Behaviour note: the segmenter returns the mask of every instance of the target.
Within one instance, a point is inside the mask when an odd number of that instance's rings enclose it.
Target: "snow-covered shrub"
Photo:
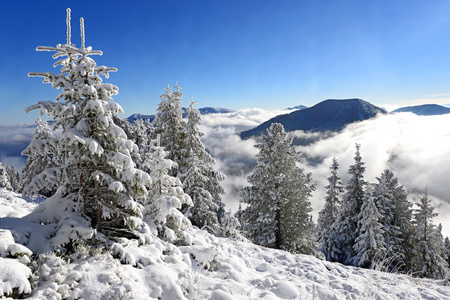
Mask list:
[[[31,269],[27,265],[30,261],[32,253],[29,249],[22,245],[16,244],[14,238],[9,230],[0,229],[0,297],[7,296],[17,297],[21,295],[31,293],[31,286],[30,281],[32,273]]]

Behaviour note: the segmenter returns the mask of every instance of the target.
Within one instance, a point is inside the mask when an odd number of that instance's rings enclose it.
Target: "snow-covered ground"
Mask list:
[[[87,247],[81,247],[69,260],[50,253],[41,254],[37,263],[25,266],[31,254],[25,247],[16,243],[14,234],[0,226],[0,293],[10,293],[15,287],[19,293],[23,292],[28,293],[28,299],[250,299],[450,299],[450,287],[443,281],[424,280],[413,278],[408,276],[350,267],[324,261],[305,255],[293,255],[283,251],[260,247],[250,243],[242,238],[226,239],[212,236],[206,232],[193,228],[189,230],[193,245],[185,246],[175,246],[157,239],[150,244],[138,246],[136,241],[123,240],[111,246],[109,251],[100,251]],[[0,190],[0,225],[29,213],[36,206],[37,202],[27,202],[15,193]],[[14,223],[20,224],[20,220],[16,219]]]

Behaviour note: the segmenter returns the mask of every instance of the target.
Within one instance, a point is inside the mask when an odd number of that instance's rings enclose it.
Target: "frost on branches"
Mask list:
[[[310,254],[317,254],[318,245],[315,240],[314,227],[310,216],[311,208],[309,200],[312,189],[310,176],[305,174],[296,164],[299,160],[298,155],[291,143],[293,137],[288,137],[282,125],[274,122],[267,131],[267,135],[262,135],[262,142],[256,146],[260,151],[257,156],[257,165],[248,180],[251,185],[244,189],[242,195],[242,202],[249,204],[241,214],[241,218],[244,222],[244,233],[254,242],[262,246],[287,250],[291,252]]]
[[[57,140],[58,150],[56,156],[59,165],[52,168],[47,168],[33,179],[31,190],[37,192],[44,187],[51,187],[56,183],[58,187],[56,194],[41,205],[29,218],[36,222],[45,223],[57,221],[56,231],[52,241],[54,248],[58,248],[73,241],[92,238],[98,233],[108,236],[116,236],[135,237],[135,232],[142,224],[142,206],[136,200],[147,196],[146,185],[150,184],[150,175],[135,168],[130,154],[137,148],[132,141],[128,140],[123,130],[114,123],[112,118],[123,109],[111,98],[119,92],[115,85],[104,83],[101,76],[108,78],[109,73],[118,69],[97,65],[91,56],[103,53],[85,46],[84,31],[84,22],[81,17],[82,46],[78,47],[70,43],[70,30],[68,30],[67,44],[59,44],[55,47],[37,47],[37,51],[52,51],[54,59],[58,59],[53,66],[61,66],[61,74],[56,74],[49,72],[30,72],[29,77],[44,77],[44,83],[50,83],[53,87],[61,90],[55,101],[41,101],[27,108],[26,112],[37,109],[43,114],[51,116],[55,121],[55,129],[62,129],[61,135]],[[59,215],[54,212],[55,206],[59,207]],[[68,20],[70,20],[70,10],[68,10]]]

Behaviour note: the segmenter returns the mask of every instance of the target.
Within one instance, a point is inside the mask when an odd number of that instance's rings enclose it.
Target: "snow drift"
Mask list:
[[[27,259],[31,254],[30,250],[16,243],[13,237],[13,230],[2,229],[0,241],[0,293],[9,294],[14,290],[28,299],[210,299],[444,299],[450,298],[450,287],[443,281],[416,279],[408,276],[350,267],[324,261],[305,255],[295,255],[279,250],[269,249],[252,244],[240,237],[232,238],[218,238],[194,227],[187,232],[192,238],[191,245],[181,247],[156,239],[149,245],[141,246],[135,241],[124,239],[109,251],[94,249],[87,246],[81,247],[69,258],[63,258],[51,253],[42,253],[33,265],[27,265]],[[16,218],[7,217],[2,210],[0,214],[0,227],[4,228],[5,224],[13,224],[16,229],[23,225],[26,219],[20,217],[31,211],[37,205],[20,198],[17,194],[1,190],[0,205],[20,212]]]

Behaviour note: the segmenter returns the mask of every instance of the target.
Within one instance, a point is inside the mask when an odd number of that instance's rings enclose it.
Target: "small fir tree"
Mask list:
[[[415,227],[415,233],[414,242],[416,246],[413,252],[413,259],[412,264],[413,270],[413,274],[420,277],[425,277],[439,279],[444,278],[444,277],[448,271],[448,266],[444,252],[445,251],[443,239],[440,227],[436,227],[431,220],[439,214],[435,213],[427,192],[425,194],[420,200],[418,207],[414,212],[414,219],[413,223]]]
[[[148,124],[143,119],[139,119],[134,122],[135,123],[129,127],[131,127],[130,132],[131,130],[131,138],[138,148],[138,152],[134,155],[133,159],[139,169],[141,167],[143,163],[146,158],[146,154],[150,151],[150,142],[148,130]]]
[[[20,173],[16,170],[14,166],[9,167],[8,165],[7,170],[8,175],[9,173],[9,180],[13,191],[18,192],[22,189],[21,178]]]
[[[31,141],[29,146],[24,150],[22,151],[22,155],[28,156],[26,163],[22,171],[22,186],[24,186],[23,194],[28,194],[27,186],[30,184],[35,176],[42,173],[45,169],[55,167],[58,163],[56,162],[57,152],[57,140],[48,126],[48,123],[38,118],[36,122],[36,130]],[[57,187],[55,183],[52,187],[44,186],[37,192],[40,194],[49,197],[55,193]]]
[[[183,205],[189,206],[193,205],[191,199],[183,190],[181,181],[178,178],[168,175],[175,162],[165,158],[167,154],[160,145],[158,136],[156,145],[152,149],[152,150],[143,164],[142,168],[150,173],[152,184],[147,198],[143,204],[145,208],[144,213],[146,222],[150,227],[154,233],[167,240],[171,241],[175,241],[183,238],[182,230],[191,225],[188,219],[179,211]]]
[[[333,231],[335,232],[335,236],[330,237],[335,241],[329,256],[331,260],[350,265],[355,254],[354,246],[358,231],[358,216],[361,211],[366,183],[363,176],[365,171],[364,163],[362,160],[360,153],[360,145],[356,143],[355,164],[350,167],[348,172],[351,176],[345,188],[346,192],[343,197],[341,209],[337,218],[333,225]]]
[[[378,210],[375,201],[375,197],[373,188],[369,187],[365,194],[360,212],[358,216],[358,233],[356,238],[354,248],[355,254],[352,265],[365,268],[372,268],[386,257],[386,244],[383,236],[384,234],[383,226],[380,222],[382,215]]]
[[[7,167],[6,165],[0,162],[0,188],[3,188],[8,190],[12,190],[12,187],[9,179]]]
[[[374,192],[375,202],[381,215],[380,222],[383,225],[384,235],[387,251],[387,257],[391,258],[391,269],[401,270],[405,271],[409,270],[409,261],[411,245],[409,243],[412,230],[412,226],[411,222],[412,218],[412,205],[407,199],[407,195],[403,187],[399,185],[398,180],[390,170],[385,170],[379,178],[377,178],[378,182],[374,186]]]
[[[450,267],[450,241],[449,237],[446,237],[444,241],[445,255],[447,262],[447,263]]]
[[[317,232],[318,240],[321,245],[321,251],[329,261],[329,254],[332,250],[333,245],[331,237],[336,234],[331,230],[333,229],[332,225],[336,220],[339,213],[340,205],[339,195],[344,191],[342,185],[341,180],[337,174],[339,166],[336,158],[333,158],[332,162],[332,166],[330,168],[332,174],[328,179],[329,184],[326,187],[327,191],[327,195],[325,198],[325,204],[323,208],[319,213],[317,228]]]
[[[262,142],[256,146],[260,151],[257,156],[257,165],[248,180],[251,185],[243,189],[242,202],[249,204],[242,212],[241,216],[245,225],[244,232],[251,240],[262,246],[287,250],[293,252],[309,254],[317,254],[318,245],[314,236],[314,226],[310,215],[311,209],[309,199],[312,189],[310,176],[305,174],[296,164],[299,160],[298,155],[291,143],[293,137],[288,137],[282,125],[274,122],[267,131],[267,135],[262,135]]]

